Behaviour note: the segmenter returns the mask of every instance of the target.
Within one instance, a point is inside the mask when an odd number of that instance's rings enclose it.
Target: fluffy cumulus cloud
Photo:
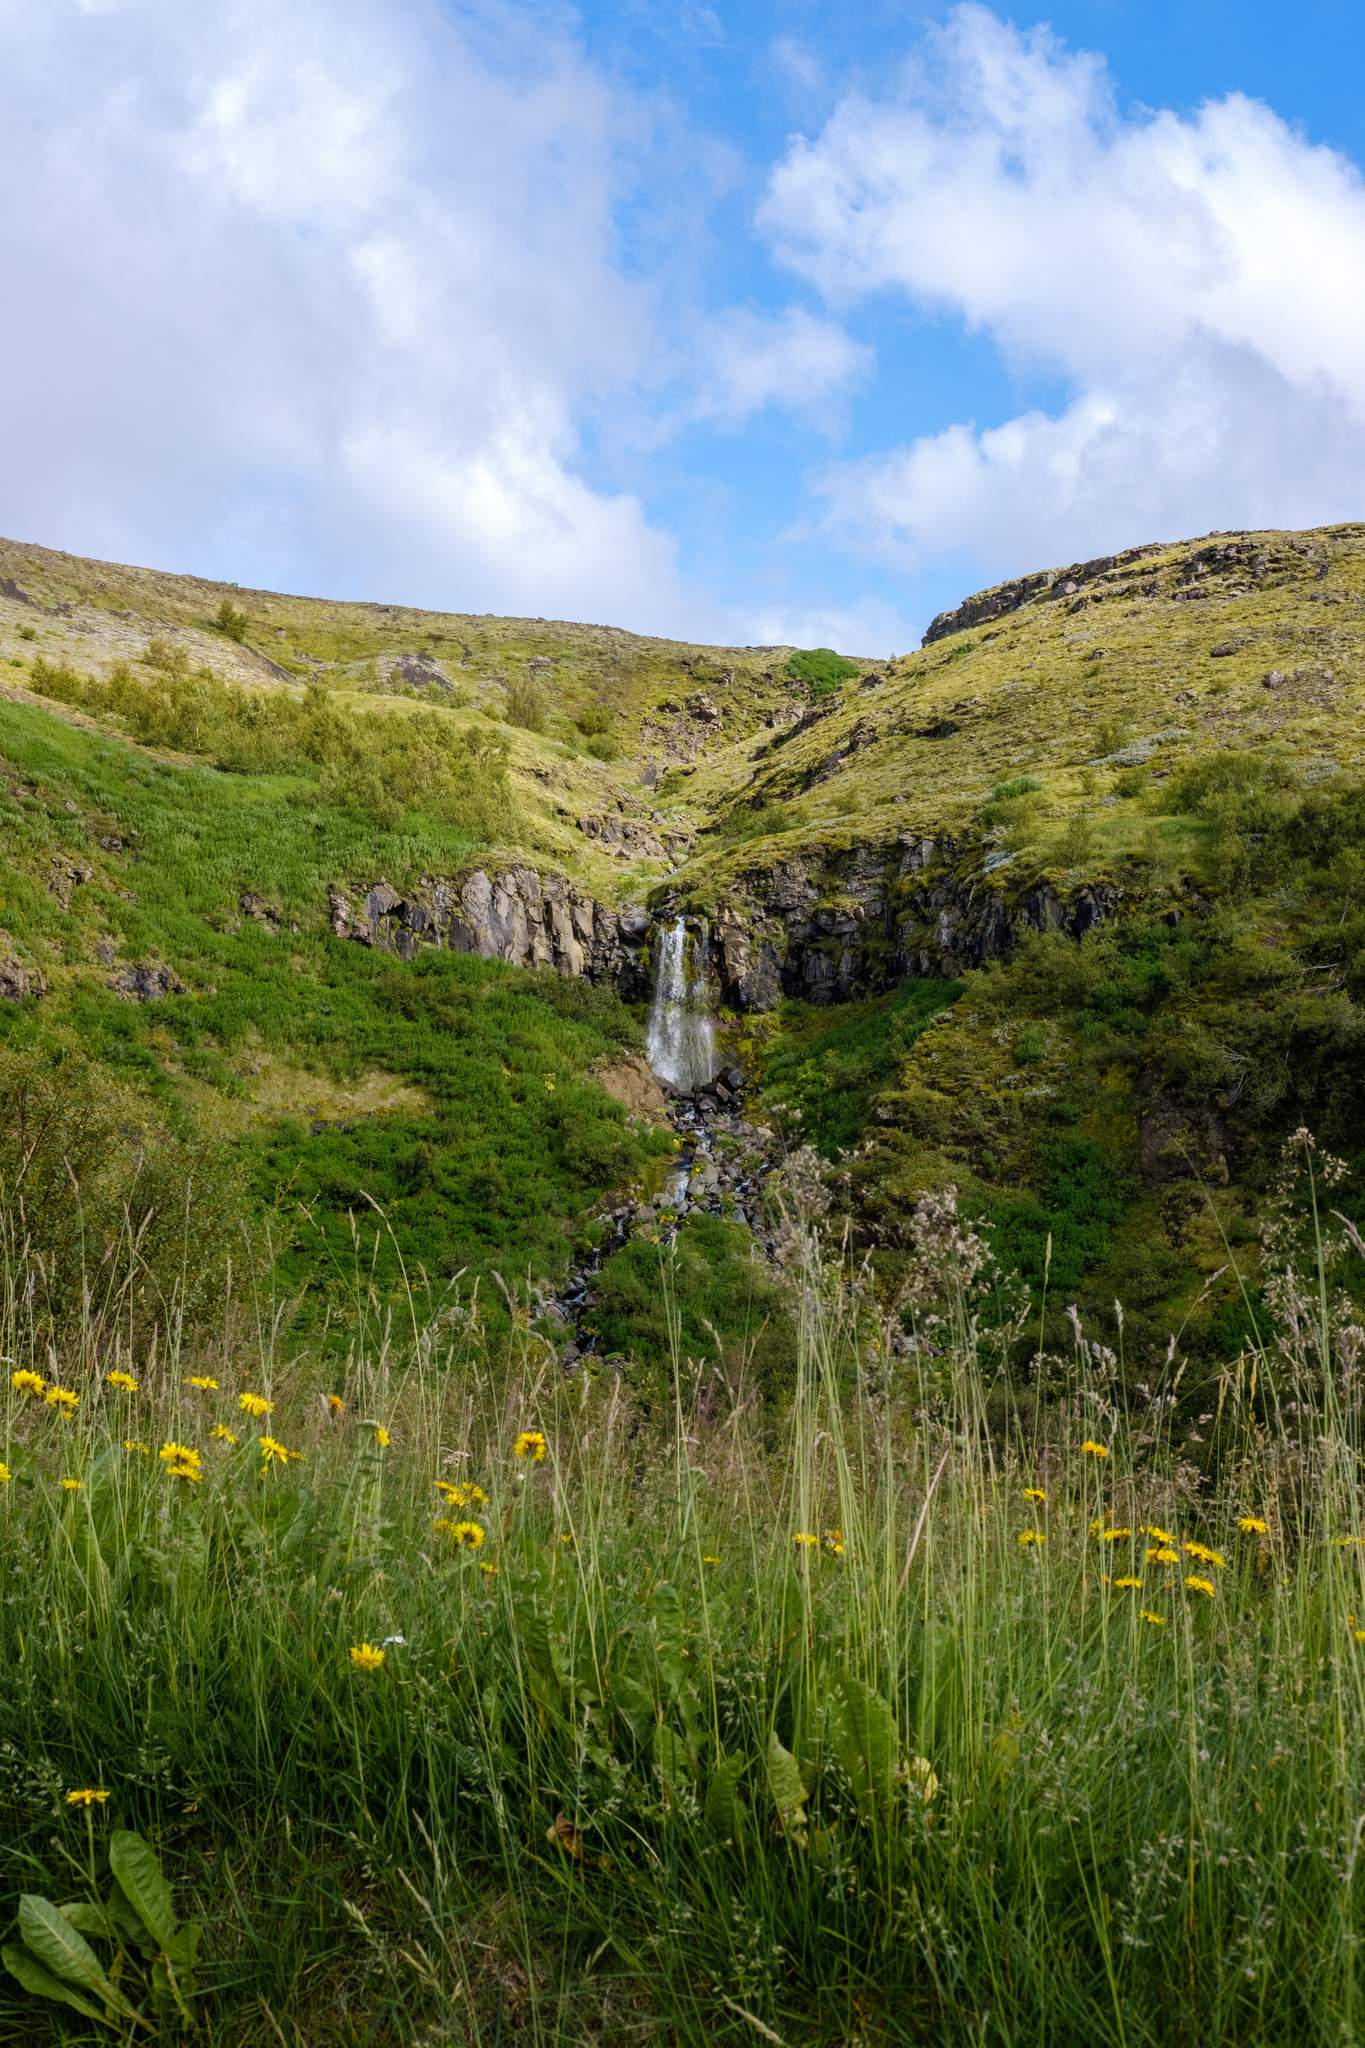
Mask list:
[[[103,554],[360,594],[651,623],[679,612],[673,548],[632,495],[588,482],[582,436],[647,361],[653,312],[645,289],[627,278],[615,249],[633,111],[608,91],[571,45],[509,9],[450,10],[433,0],[226,0],[202,9],[171,0],[9,0],[0,13],[0,265],[6,288],[0,370],[9,405],[0,493],[0,529]]]
[[[725,310],[707,325],[700,341],[701,383],[692,406],[692,416],[734,426],[744,423],[757,412],[776,406],[834,426],[839,402],[869,371],[872,353],[849,336],[840,324],[791,306],[775,316],[740,308]]]
[[[847,97],[815,139],[794,141],[771,177],[760,221],[780,256],[840,308],[877,294],[896,294],[918,313],[951,317],[994,340],[1017,373],[1064,380],[1065,401],[994,424],[966,423],[830,469],[821,480],[829,527],[849,544],[909,569],[960,552],[993,569],[1022,568],[1144,539],[1236,525],[1315,523],[1360,516],[1365,442],[1365,184],[1350,161],[1310,142],[1262,105],[1234,95],[1189,113],[1119,114],[1102,61],[1065,50],[1046,28],[1023,34],[980,5],[961,6],[879,98]]]

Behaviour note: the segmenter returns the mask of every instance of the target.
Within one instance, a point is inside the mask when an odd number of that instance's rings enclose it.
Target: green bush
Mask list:
[[[548,693],[538,679],[527,673],[513,677],[505,686],[505,714],[508,723],[538,734],[544,733],[549,722],[550,704]]]
[[[790,678],[810,684],[812,697],[831,694],[841,682],[857,675],[859,671],[857,664],[828,648],[817,648],[794,652],[785,663],[785,672]]]
[[[224,597],[215,618],[216,627],[227,637],[240,644],[245,641],[249,621],[246,612],[233,605],[230,599]]]

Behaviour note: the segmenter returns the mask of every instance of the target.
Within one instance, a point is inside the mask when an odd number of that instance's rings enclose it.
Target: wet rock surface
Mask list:
[[[688,1216],[701,1213],[726,1217],[747,1225],[762,1256],[772,1261],[777,1238],[763,1198],[768,1177],[780,1159],[781,1143],[771,1128],[743,1113],[743,1070],[730,1065],[705,1087],[689,1094],[666,1093],[667,1113],[680,1147],[660,1189],[650,1196],[642,1193],[598,1213],[608,1229],[601,1243],[574,1266],[561,1288],[543,1293],[536,1311],[549,1327],[563,1333],[558,1358],[566,1371],[598,1357],[596,1340],[589,1326],[595,1301],[594,1285],[605,1261],[636,1238],[669,1245]]]

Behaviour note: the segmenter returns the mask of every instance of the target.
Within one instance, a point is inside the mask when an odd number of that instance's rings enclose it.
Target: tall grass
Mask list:
[[[1279,1328],[1228,1368],[1206,1406],[1187,1404],[1178,1354],[1143,1388],[1091,1332],[1007,1392],[1009,1296],[947,1198],[924,1206],[906,1301],[887,1319],[806,1205],[788,1219],[784,1244],[796,1326],[793,1392],[782,1414],[674,1350],[672,1415],[644,1424],[621,1378],[563,1375],[515,1301],[511,1351],[484,1343],[480,1301],[361,1338],[343,1369],[288,1354],[265,1303],[250,1335],[140,1355],[135,1336],[59,1356],[27,1316],[21,1264],[3,1290],[8,1483],[0,1485],[0,1878],[5,1892],[78,1896],[86,1886],[86,1818],[64,1807],[72,1787],[108,1789],[94,1829],[136,1826],[154,1838],[185,1910],[208,1918],[202,2036],[216,2043],[603,2042],[1265,2043],[1356,2040],[1365,1714],[1358,1370],[1364,1341],[1334,1300],[1331,1190],[1311,1153],[1307,1221],[1275,1291]],[[0,2040],[114,2038],[4,1987]],[[680,1324],[664,1253],[659,1279],[673,1330]]]

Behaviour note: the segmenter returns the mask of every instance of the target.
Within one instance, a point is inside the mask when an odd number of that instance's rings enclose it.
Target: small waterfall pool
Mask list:
[[[646,1048],[650,1064],[659,1079],[679,1093],[689,1094],[711,1082],[716,1072],[715,1036],[710,1007],[707,934],[704,926],[691,933],[680,916],[661,933],[657,944],[653,993],[647,1027]]]

